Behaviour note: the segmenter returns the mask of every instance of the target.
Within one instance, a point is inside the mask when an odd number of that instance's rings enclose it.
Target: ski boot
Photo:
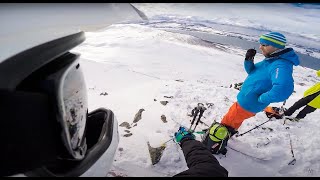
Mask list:
[[[281,108],[269,106],[265,108],[264,111],[267,117],[270,118],[274,117],[274,118],[278,119],[282,119],[285,114],[284,112],[287,110],[284,107],[283,111]]]

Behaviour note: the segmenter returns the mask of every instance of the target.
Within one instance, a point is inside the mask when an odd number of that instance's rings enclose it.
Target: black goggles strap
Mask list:
[[[49,114],[49,100],[46,94],[23,92],[14,91],[14,92],[0,90],[0,143],[2,144],[0,147],[0,176],[6,176],[24,172],[41,166],[55,159],[57,155],[58,140],[59,136],[57,132],[57,123],[50,116],[55,116]]]

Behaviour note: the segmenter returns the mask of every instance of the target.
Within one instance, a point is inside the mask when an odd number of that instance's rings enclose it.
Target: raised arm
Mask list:
[[[253,62],[254,61],[246,60],[244,62],[244,67],[247,73],[250,74],[255,68],[255,66]]]
[[[247,73],[250,74],[255,68],[254,61],[254,57],[256,53],[256,50],[254,49],[249,49],[249,51],[248,49],[245,57],[244,66],[244,67]]]

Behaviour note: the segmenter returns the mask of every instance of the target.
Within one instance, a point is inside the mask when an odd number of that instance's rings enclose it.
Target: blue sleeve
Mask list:
[[[255,66],[253,62],[253,61],[248,60],[244,60],[244,67],[247,73],[250,74],[250,72],[253,72],[251,71],[255,69]]]
[[[270,75],[272,83],[272,87],[271,90],[261,95],[260,96],[258,100],[261,103],[268,103],[266,104],[277,102],[281,102],[289,98],[289,97],[292,93],[294,89],[293,77],[292,76],[293,70],[292,65],[285,63],[278,63],[272,67],[270,71]]]

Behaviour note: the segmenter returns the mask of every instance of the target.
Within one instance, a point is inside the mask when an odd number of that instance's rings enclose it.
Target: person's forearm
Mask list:
[[[249,74],[255,69],[255,65],[254,65],[253,61],[249,60],[245,60],[244,63],[244,67],[247,73]]]
[[[196,140],[187,140],[181,144],[182,149],[185,156],[186,161],[189,168],[193,166],[195,166],[200,163],[204,163],[219,164],[218,160],[214,157],[204,144]]]
[[[225,168],[221,166],[217,159],[211,153],[204,144],[196,140],[187,140],[181,144],[182,149],[189,169],[181,173],[180,172],[180,176],[191,176],[189,175],[196,176],[213,176],[226,177],[228,176],[228,172]]]

